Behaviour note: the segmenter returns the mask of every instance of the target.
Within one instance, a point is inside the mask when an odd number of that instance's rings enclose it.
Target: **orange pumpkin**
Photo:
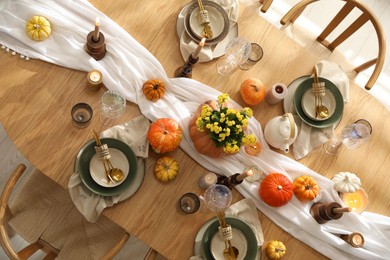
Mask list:
[[[271,173],[265,177],[262,181],[259,188],[259,194],[262,200],[269,205],[275,207],[279,207],[284,205],[288,203],[292,197],[293,193],[293,186],[290,180],[284,175],[280,173]]]
[[[170,152],[176,149],[180,144],[182,137],[182,132],[181,128],[178,123],[174,120],[169,118],[160,118],[151,124],[148,133],[148,139],[151,146],[156,153],[165,153]]]
[[[317,183],[313,177],[304,175],[295,179],[293,183],[293,190],[296,197],[301,201],[311,201],[318,195],[319,191],[319,187]]]
[[[264,100],[266,93],[266,89],[264,83],[259,80],[255,78],[251,78],[244,80],[242,84],[241,83],[240,92],[242,97],[245,103],[249,105],[256,105],[260,103]]]
[[[164,82],[158,79],[150,79],[152,80],[147,80],[143,85],[143,92],[148,100],[155,102],[164,96],[165,91],[165,87]]]
[[[193,143],[196,150],[200,153],[204,155],[206,155],[210,157],[215,158],[219,157],[224,154],[223,147],[216,147],[215,143],[214,142],[210,137],[208,134],[208,130],[206,128],[203,132],[198,130],[196,123],[196,121],[200,114],[203,106],[205,104],[209,105],[213,108],[214,103],[209,104],[206,102],[207,103],[200,104],[190,121],[189,124],[189,131],[190,137]]]

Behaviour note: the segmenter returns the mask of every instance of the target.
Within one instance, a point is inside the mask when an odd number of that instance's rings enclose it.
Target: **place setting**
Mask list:
[[[198,1],[193,1],[184,6],[179,13],[176,24],[176,29],[180,44],[180,50],[184,60],[195,50],[203,38],[205,38],[204,46],[199,56],[199,62],[205,62],[223,56],[225,53],[225,47],[231,40],[238,36],[238,27],[237,23],[238,13],[238,2],[234,0],[230,1],[220,1],[196,0]]]

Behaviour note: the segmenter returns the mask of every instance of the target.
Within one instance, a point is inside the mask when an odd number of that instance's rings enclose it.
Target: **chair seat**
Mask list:
[[[16,191],[14,198],[10,204],[12,218],[9,222],[10,226],[27,241],[31,243],[38,240],[40,238],[59,250],[58,259],[99,259],[117,243],[123,236],[124,230],[119,226],[103,216],[95,223],[91,223],[87,221],[74,205],[67,191],[59,185],[39,171],[34,171],[24,182],[22,187]]]

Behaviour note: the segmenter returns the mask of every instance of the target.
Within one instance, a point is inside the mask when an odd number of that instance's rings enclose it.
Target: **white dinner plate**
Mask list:
[[[118,168],[122,170],[124,174],[124,179],[119,182],[111,182],[113,181],[108,182],[105,173],[103,162],[99,160],[96,154],[92,157],[90,164],[90,173],[92,178],[95,182],[101,186],[110,188],[111,187],[115,187],[121,184],[126,178],[129,172],[130,166],[127,158],[125,154],[119,150],[114,148],[109,148],[111,158],[110,160],[114,168]]]
[[[233,237],[231,241],[232,246],[236,247],[238,249],[239,255],[237,256],[237,260],[243,260],[246,255],[247,251],[247,247],[248,247],[246,238],[244,234],[238,229],[232,227],[232,231]],[[212,254],[215,259],[224,259],[224,255],[223,252],[225,248],[225,244],[224,240],[222,240],[218,232],[213,237],[211,241],[210,248]]]
[[[229,29],[229,20],[225,12],[222,8],[217,9],[215,6],[209,5],[204,5],[205,10],[208,12],[209,21],[210,21],[209,25],[213,33],[213,37],[206,39],[211,42],[212,40],[222,36],[222,40],[228,33],[224,31]],[[199,39],[203,39],[203,26],[199,23],[200,16],[199,11],[199,7],[196,7],[191,13],[189,17],[189,21],[190,29],[195,36]]]
[[[301,106],[304,113],[309,117],[314,120],[319,121],[327,120],[328,118],[332,116],[335,111],[336,105],[336,100],[334,96],[330,91],[326,89],[325,91],[325,95],[321,97],[322,99],[322,105],[328,108],[328,117],[323,118],[317,117],[319,118],[316,117],[315,108],[315,97],[312,89],[308,89],[304,94],[302,97],[301,102]]]

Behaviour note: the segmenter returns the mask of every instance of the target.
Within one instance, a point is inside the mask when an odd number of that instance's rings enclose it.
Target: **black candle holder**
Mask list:
[[[85,51],[92,57],[96,60],[100,60],[105,56],[106,52],[106,47],[104,34],[100,32],[99,35],[98,41],[96,41],[93,39],[94,31],[91,31],[87,36],[87,42],[85,47]]]
[[[191,53],[186,63],[175,70],[175,77],[181,77],[192,78],[192,69],[194,65],[198,62],[199,58],[200,57],[194,58],[193,57]]]

